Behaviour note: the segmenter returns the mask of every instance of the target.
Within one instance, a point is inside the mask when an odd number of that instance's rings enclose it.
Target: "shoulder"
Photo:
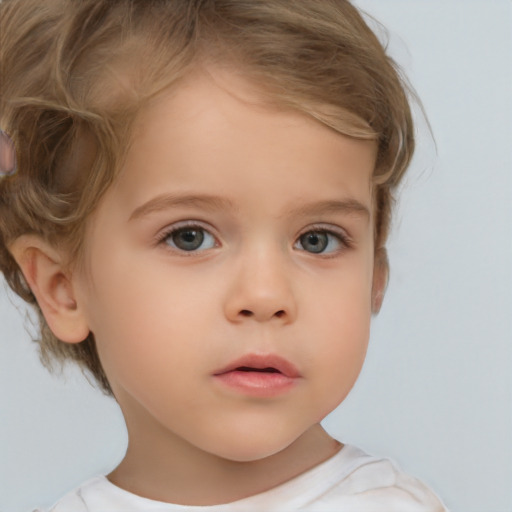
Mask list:
[[[85,482],[74,490],[69,492],[48,509],[37,509],[32,512],[92,512],[86,503],[83,497],[83,493],[92,490],[102,484],[104,477],[95,477]]]
[[[395,462],[390,459],[372,456],[353,446],[346,445],[337,456],[337,465],[330,465],[331,471],[324,476],[331,481],[330,488],[320,500],[331,506],[339,501],[346,509],[355,512],[363,511],[384,512],[391,510],[395,512],[446,512],[447,510],[440,500],[432,490],[420,480],[403,472]]]

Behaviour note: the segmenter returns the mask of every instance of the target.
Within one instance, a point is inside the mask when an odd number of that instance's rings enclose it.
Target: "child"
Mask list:
[[[126,456],[112,473],[92,479],[60,500],[51,512],[227,510],[393,511],[446,511],[427,486],[401,472],[395,465],[330,438],[319,422],[345,399],[359,374],[367,348],[371,314],[379,311],[389,273],[385,248],[393,194],[414,152],[413,129],[405,89],[389,58],[352,4],[343,0],[29,0],[4,0],[0,6],[2,86],[0,104],[4,175],[0,180],[0,267],[9,285],[36,309],[40,317],[42,359],[73,360],[94,375],[100,387],[120,403],[130,436]]]

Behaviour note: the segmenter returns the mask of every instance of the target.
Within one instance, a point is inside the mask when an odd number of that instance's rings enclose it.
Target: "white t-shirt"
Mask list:
[[[321,512],[448,512],[436,495],[420,481],[401,472],[391,460],[370,456],[352,445],[346,445],[331,458],[289,481],[260,494],[226,504],[210,506],[189,506],[169,504],[137,496],[114,485],[104,476],[95,477],[62,498],[47,512],[249,512],[275,512],[298,511]],[[39,509],[33,512],[45,512]]]

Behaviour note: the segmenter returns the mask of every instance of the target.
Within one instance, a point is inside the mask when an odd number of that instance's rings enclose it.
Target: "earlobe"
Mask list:
[[[379,313],[382,305],[389,278],[389,266],[386,248],[382,247],[375,252],[372,292],[372,313],[375,314]]]
[[[36,235],[24,235],[17,239],[8,247],[19,266],[27,283],[35,297],[48,325],[56,337],[62,341],[69,343],[77,343],[82,341],[90,334],[83,312],[77,303],[70,274],[64,268],[62,255],[46,242]]]

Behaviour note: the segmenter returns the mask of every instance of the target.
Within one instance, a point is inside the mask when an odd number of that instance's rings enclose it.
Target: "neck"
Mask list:
[[[330,437],[319,424],[314,425],[290,445],[278,453],[258,460],[245,462],[232,461],[204,451],[170,432],[159,425],[153,425],[149,431],[146,425],[141,425],[127,419],[129,443],[126,455],[120,464],[108,477],[112,483],[134,494],[153,500],[176,504],[202,506],[228,503],[266,491],[295,477],[329,458],[341,449],[342,445]]]

